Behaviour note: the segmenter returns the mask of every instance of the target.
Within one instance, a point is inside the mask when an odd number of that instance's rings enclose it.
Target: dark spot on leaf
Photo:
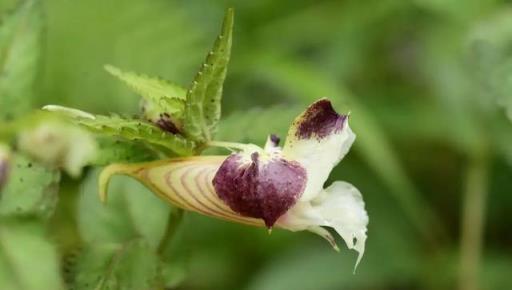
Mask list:
[[[157,120],[155,124],[161,129],[172,134],[179,134],[180,132],[179,128],[174,124],[168,115],[166,116],[168,117],[164,116]]]

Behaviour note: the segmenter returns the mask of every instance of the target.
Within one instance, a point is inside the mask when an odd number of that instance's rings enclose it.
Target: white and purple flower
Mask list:
[[[161,197],[178,207],[227,220],[270,228],[281,228],[293,231],[309,230],[327,239],[336,250],[335,238],[324,227],[331,227],[344,239],[348,247],[359,252],[358,264],[364,252],[368,219],[360,192],[349,183],[338,181],[324,189],[323,186],[332,170],[348,152],[355,138],[348,124],[348,116],[337,114],[328,99],[321,99],[308,107],[306,111],[297,117],[289,130],[284,146],[279,148],[279,138],[273,135],[269,137],[264,148],[251,144],[237,144],[230,146],[231,143],[212,142],[229,147],[235,147],[240,150],[228,156],[199,156],[137,164],[114,164],[104,170],[100,179],[102,199],[106,199],[106,189],[108,181],[113,174],[126,174],[137,178]]]

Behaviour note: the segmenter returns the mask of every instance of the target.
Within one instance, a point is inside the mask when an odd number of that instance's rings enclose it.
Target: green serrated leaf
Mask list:
[[[147,104],[145,106],[145,111],[146,117],[152,121],[158,119],[160,114],[166,113],[175,118],[181,119],[185,106],[186,90],[180,86],[163,79],[159,78],[150,77],[146,75],[138,74],[131,72],[125,72],[116,67],[110,65],[106,65],[105,68],[108,72],[122,81],[135,92],[141,96]]]
[[[43,109],[61,114],[70,118],[77,124],[82,126],[96,133],[132,141],[140,142],[156,149],[162,149],[169,150],[180,156],[188,156],[195,154],[195,143],[182,137],[182,136],[165,132],[155,125],[151,123],[141,120],[125,118],[115,115],[107,116],[95,115],[75,109],[53,105],[47,105]]]
[[[221,32],[214,44],[212,49],[208,55],[205,62],[197,74],[187,94],[185,111],[184,128],[186,135],[195,140],[202,142],[211,140],[216,131],[217,124],[220,118],[221,112],[221,101],[223,85],[226,75],[231,52],[233,21],[234,21],[234,9],[228,9],[224,19]]]
[[[94,119],[83,118],[75,119],[78,124],[83,126],[94,132],[128,140],[133,141],[141,142],[165,148],[182,156],[189,156],[194,154],[195,144],[192,142],[178,135],[168,133],[163,131],[159,128],[151,123],[141,120],[123,118],[117,115],[107,116],[96,115]]]
[[[59,290],[64,288],[59,273],[58,257],[55,249],[45,234],[43,224],[34,220],[17,218],[13,219],[2,218],[0,221],[0,289],[23,290],[31,290],[50,289]]]
[[[0,216],[31,214],[45,218],[49,218],[54,213],[58,198],[58,188],[60,177],[59,171],[46,168],[41,165],[22,155],[16,154],[13,159],[10,168],[9,178],[6,186],[1,193],[0,206]]]
[[[160,282],[158,266],[159,262],[158,258],[151,249],[148,244],[141,239],[133,239],[121,244],[102,244],[91,246],[85,249],[79,257],[74,269],[73,270],[76,274],[74,281],[72,281],[72,289],[79,290],[84,289],[107,290],[122,289],[124,290],[155,289]]]
[[[0,26],[0,120],[5,120],[17,117],[25,113],[31,109],[34,96],[34,85],[37,74],[40,57],[41,36],[43,24],[41,12],[41,1],[27,0],[22,2],[12,14],[6,16],[3,20]]]

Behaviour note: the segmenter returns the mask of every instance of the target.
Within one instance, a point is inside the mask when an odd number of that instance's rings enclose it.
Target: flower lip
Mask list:
[[[213,182],[217,195],[234,211],[245,216],[263,219],[267,227],[271,228],[280,216],[287,212],[296,202],[304,190],[306,183],[306,171],[301,165],[293,161],[289,161],[276,157],[269,158],[260,156],[259,152],[252,152],[249,161],[241,154],[233,154],[226,159],[222,164],[214,177]]]
[[[295,134],[298,139],[309,139],[315,136],[319,139],[325,138],[334,132],[335,133],[342,130],[347,119],[348,115],[341,115],[337,113],[332,106],[331,102],[327,99],[321,99],[310,106],[303,114]]]

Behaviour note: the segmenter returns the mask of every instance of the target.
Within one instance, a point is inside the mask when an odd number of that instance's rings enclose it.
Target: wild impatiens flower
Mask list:
[[[348,115],[340,115],[335,112],[329,100],[321,99],[313,104],[294,120],[283,147],[279,147],[279,137],[270,135],[264,148],[251,144],[213,142],[209,145],[229,147],[238,151],[228,156],[197,156],[138,164],[114,164],[106,167],[100,178],[101,196],[105,201],[108,181],[113,174],[125,174],[135,177],[164,199],[179,207],[211,216],[241,223],[272,228],[281,228],[293,231],[309,230],[327,239],[336,250],[335,238],[323,227],[332,227],[345,241],[348,247],[359,252],[358,263],[364,252],[368,219],[360,192],[349,183],[338,181],[324,189],[323,186],[331,171],[347,153],[356,137],[348,125]]]

